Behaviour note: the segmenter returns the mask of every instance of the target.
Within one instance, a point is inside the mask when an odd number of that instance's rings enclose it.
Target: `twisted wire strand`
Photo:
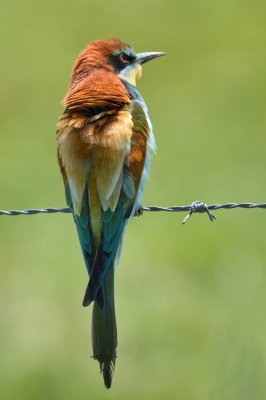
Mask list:
[[[241,203],[236,203],[214,204],[208,205],[200,201],[194,201],[191,205],[162,207],[158,206],[147,206],[142,208],[141,210],[147,212],[188,212],[188,214],[182,222],[183,225],[190,217],[194,213],[206,213],[211,221],[213,221],[217,218],[210,212],[214,210],[225,209],[227,210],[237,208],[252,209],[257,208],[266,209],[266,203],[253,203],[249,202]],[[71,213],[70,208],[43,208],[39,209],[15,210],[0,210],[0,215],[10,216],[25,215],[45,214],[62,213]]]
[[[69,213],[72,211],[68,208],[43,208],[39,209],[35,209],[19,210],[0,210],[0,215],[10,216],[25,215],[45,214],[54,213]]]

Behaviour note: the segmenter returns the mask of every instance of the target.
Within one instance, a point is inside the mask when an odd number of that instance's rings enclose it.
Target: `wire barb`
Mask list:
[[[191,217],[193,213],[207,213],[209,218],[212,223],[216,218],[209,210],[208,206],[204,203],[200,201],[196,201],[191,204],[191,208],[188,215],[185,218],[182,222],[182,224],[185,224],[190,217]]]

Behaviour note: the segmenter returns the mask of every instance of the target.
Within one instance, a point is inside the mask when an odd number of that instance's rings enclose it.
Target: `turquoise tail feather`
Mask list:
[[[90,278],[82,305],[86,306],[93,302],[92,321],[92,338],[93,358],[99,362],[100,368],[106,388],[111,388],[112,380],[117,354],[117,333],[114,298],[114,265],[115,261],[119,256],[123,233],[134,203],[133,197],[135,192],[134,185],[134,180],[130,173],[125,170],[123,185],[117,206],[115,210],[100,211],[102,220],[101,235],[99,240],[95,232],[95,227],[92,222],[92,214],[93,207],[92,200],[98,201],[98,194],[93,199],[93,186],[90,187],[90,203],[88,193],[88,185],[84,191],[83,200],[80,215],[73,214],[77,229],[83,255]],[[67,183],[66,188],[66,195],[69,206],[72,208],[71,194]]]
[[[112,378],[115,366],[117,342],[117,333],[114,298],[114,264],[112,263],[105,275],[101,286],[104,300],[103,304],[103,308],[101,308],[97,301],[94,301],[92,317],[92,336],[93,358],[98,360],[106,388],[110,389],[112,382]]]

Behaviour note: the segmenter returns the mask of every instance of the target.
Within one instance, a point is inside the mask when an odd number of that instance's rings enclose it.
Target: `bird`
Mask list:
[[[92,318],[92,340],[93,358],[98,360],[106,389],[111,387],[117,354],[117,332],[114,297],[114,278],[115,268],[120,256],[125,228],[130,218],[142,214],[141,201],[144,184],[148,177],[151,154],[157,149],[146,104],[136,87],[136,82],[141,76],[143,64],[156,58],[163,56],[165,52],[150,52],[136,53],[131,46],[118,39],[94,40],[79,55],[73,66],[70,84],[62,103],[65,110],[59,120],[56,133],[58,161],[65,187],[65,195],[67,204],[71,210],[77,230],[79,240],[89,278],[83,301],[85,307],[93,303]]]

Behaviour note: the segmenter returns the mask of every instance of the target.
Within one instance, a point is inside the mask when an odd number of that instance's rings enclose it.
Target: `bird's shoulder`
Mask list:
[[[147,107],[145,101],[136,87],[127,81],[123,80],[123,83],[130,97],[130,103],[129,110],[131,114],[132,118],[133,126],[133,132],[141,132],[147,139],[150,134],[152,130]]]
[[[151,123],[149,117],[147,107],[145,102],[141,95],[135,86],[124,80],[123,82],[130,96],[131,101],[129,106],[129,110],[132,120],[132,128],[131,145],[126,168],[130,174],[134,177],[135,190],[137,194],[147,159],[147,153],[155,149],[155,145],[154,140]]]

